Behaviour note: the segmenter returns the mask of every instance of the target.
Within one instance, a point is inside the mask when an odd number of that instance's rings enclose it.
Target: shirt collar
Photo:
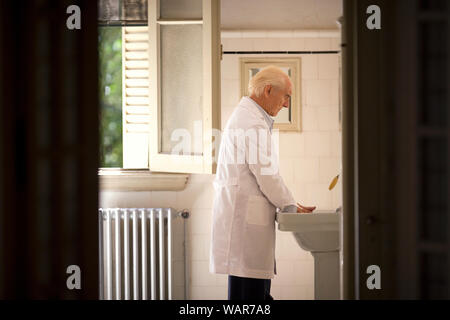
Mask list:
[[[270,129],[270,133],[272,131],[274,120],[262,107],[251,98],[249,97],[244,97],[246,98],[252,103],[254,104],[264,117],[264,118],[268,125]]]

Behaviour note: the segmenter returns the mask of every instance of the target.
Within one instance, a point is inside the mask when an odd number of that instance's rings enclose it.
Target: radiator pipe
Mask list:
[[[150,233],[151,237],[150,242],[150,252],[151,274],[151,300],[156,300],[156,270],[155,241],[156,241],[155,234],[155,214],[154,209],[150,209]]]
[[[109,209],[106,213],[106,264],[107,286],[107,300],[111,300],[112,298],[112,263],[111,258],[112,260],[111,254],[112,256],[111,249],[111,213]]]
[[[116,267],[115,276],[115,284],[116,290],[115,299],[117,300],[121,300],[121,245],[120,218],[120,209],[116,209],[115,212],[115,261]]]
[[[139,298],[139,288],[138,284],[139,280],[138,269],[138,234],[137,236],[138,220],[137,211],[135,208],[133,211],[133,291],[134,295],[133,296],[134,300],[138,300]]]
[[[142,252],[142,300],[147,300],[147,248],[146,243],[147,245],[146,228],[146,217],[145,210],[141,208],[141,228],[142,240],[141,244]]]
[[[124,245],[124,290],[125,300],[130,300],[130,280],[129,259],[129,214],[128,209],[124,210]]]
[[[183,223],[183,240],[184,260],[184,283],[185,281],[184,290],[184,300],[188,300],[188,287],[189,283],[188,270],[187,249],[186,238],[186,223]],[[184,219],[187,219],[190,215],[189,211],[186,209],[184,209],[180,211],[179,210],[178,215]]]
[[[168,234],[167,241],[167,247],[168,255],[167,261],[168,283],[168,290],[167,294],[168,300],[172,300],[172,235],[172,210],[170,207],[167,211],[167,230]]]
[[[164,219],[163,210],[159,208],[159,255],[160,269],[159,267],[160,275],[160,295],[158,299],[163,300],[165,296],[165,284],[164,261],[165,257],[164,252],[164,237],[165,239],[164,230]]]

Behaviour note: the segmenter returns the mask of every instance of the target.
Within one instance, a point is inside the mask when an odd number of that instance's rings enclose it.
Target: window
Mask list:
[[[120,21],[121,27],[100,27],[99,37],[101,74],[100,87],[102,110],[101,137],[102,154],[101,165],[105,167],[114,167],[132,169],[149,169],[154,172],[215,173],[215,142],[212,129],[220,129],[220,43],[219,0],[198,0],[168,1],[148,0],[148,26],[130,26],[130,21]],[[114,12],[110,8],[104,12]],[[180,146],[188,146],[180,151]]]
[[[131,168],[136,169],[148,168],[149,107],[148,100],[148,27],[144,26],[123,27],[117,26],[101,26],[99,30],[99,52],[100,72],[99,76],[101,112],[101,167]]]
[[[109,167],[122,167],[122,75],[122,27],[109,27],[101,26],[99,30],[99,87],[101,115],[100,132],[100,143],[101,147],[100,154],[100,167],[104,168]]]

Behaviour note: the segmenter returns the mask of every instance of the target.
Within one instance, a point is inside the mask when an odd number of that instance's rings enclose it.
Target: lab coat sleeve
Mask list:
[[[282,211],[282,212],[291,213],[296,213],[297,211],[297,206],[295,205],[290,205],[285,207],[284,207]]]
[[[255,131],[258,134],[251,134],[247,135],[246,144],[246,162],[255,177],[259,187],[262,192],[272,204],[281,210],[288,206],[296,206],[296,202],[292,194],[279,174],[278,158],[278,154],[273,145],[272,136],[268,133],[267,129],[261,126],[257,126]],[[254,157],[256,153],[258,157]]]

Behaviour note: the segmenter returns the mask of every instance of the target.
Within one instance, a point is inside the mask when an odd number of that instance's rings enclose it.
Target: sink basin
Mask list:
[[[300,247],[306,251],[310,251],[314,258],[314,281],[315,299],[319,300],[326,299],[340,299],[340,259],[339,255],[340,245],[339,235],[341,211],[319,211],[321,210],[306,214],[294,213],[287,213],[279,212],[276,217],[279,231],[289,231],[293,233],[296,240]]]
[[[317,211],[309,214],[289,213],[283,213],[281,212],[277,214],[278,229],[281,231],[292,231],[296,240],[300,247],[307,251],[314,252],[318,252],[339,251],[339,226],[340,214],[330,210],[331,211]]]

